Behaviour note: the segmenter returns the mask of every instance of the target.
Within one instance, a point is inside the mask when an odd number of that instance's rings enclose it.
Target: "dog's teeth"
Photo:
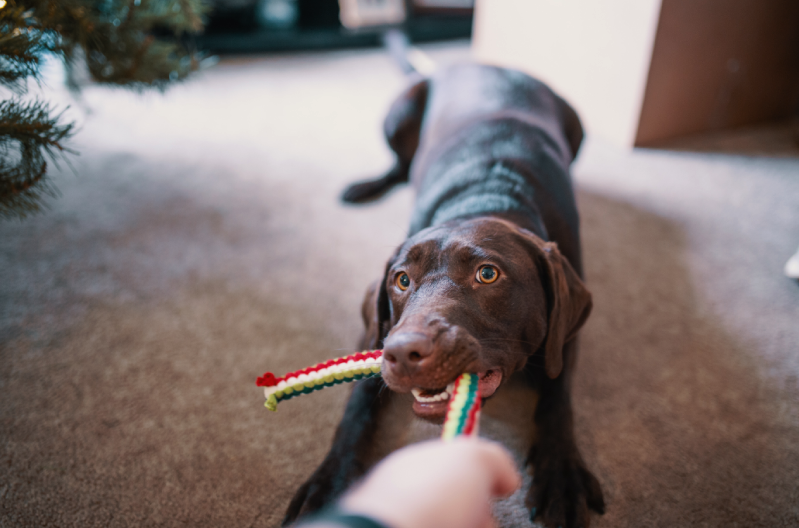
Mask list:
[[[453,382],[448,385],[447,384],[446,390],[445,392],[449,395],[447,396],[451,396],[454,394],[455,386],[455,382]]]
[[[440,392],[432,396],[424,396],[422,390],[417,388],[412,388],[411,391],[413,395],[416,400],[422,403],[431,403],[443,401],[449,399],[450,394],[445,391]]]

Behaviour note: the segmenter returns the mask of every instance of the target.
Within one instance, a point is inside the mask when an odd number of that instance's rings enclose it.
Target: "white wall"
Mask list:
[[[632,146],[635,138],[660,10],[661,0],[478,0],[476,4],[473,48],[476,59],[483,62],[521,69],[543,80],[571,103],[579,113],[587,131],[619,145]]]

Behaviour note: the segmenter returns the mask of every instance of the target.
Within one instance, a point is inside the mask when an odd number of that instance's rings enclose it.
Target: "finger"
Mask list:
[[[485,521],[481,526],[481,528],[498,528],[498,525],[496,520],[493,515],[489,515],[487,519]]]
[[[492,497],[505,497],[510,495],[518,489],[521,485],[521,477],[516,466],[515,462],[510,454],[505,448],[498,444],[493,442],[481,441],[479,447],[480,456],[489,472],[489,476],[491,484],[490,488]]]

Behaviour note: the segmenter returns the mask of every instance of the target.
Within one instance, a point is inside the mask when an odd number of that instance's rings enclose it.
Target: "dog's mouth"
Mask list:
[[[454,393],[455,384],[454,381],[443,388],[433,389],[415,387],[410,390],[414,398],[413,411],[420,418],[438,423],[444,420],[450,400]],[[502,372],[496,368],[478,373],[479,379],[478,387],[481,398],[485,399],[493,395],[498,388],[502,381]]]

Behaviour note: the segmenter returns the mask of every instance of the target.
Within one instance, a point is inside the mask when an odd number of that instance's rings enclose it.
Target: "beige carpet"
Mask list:
[[[363,209],[340,206],[336,196],[347,182],[387,169],[391,159],[381,137],[382,115],[404,79],[379,50],[225,61],[161,97],[90,87],[73,112],[82,117],[75,170],[53,171],[62,194],[46,213],[25,221],[0,223],[0,527],[179,526],[276,527],[293,491],[324,456],[348,392],[342,387],[286,403],[276,415],[265,410],[253,379],[265,370],[284,371],[351,351],[360,332],[359,307],[362,293],[405,232],[413,195],[405,188]],[[799,163],[798,159],[620,150],[590,139],[576,166],[587,274],[596,308],[584,332],[575,393],[578,443],[605,489],[608,513],[594,519],[596,527],[689,526],[799,526],[799,285],[781,276],[782,266],[799,244]],[[467,55],[465,45],[429,47],[440,64]]]

